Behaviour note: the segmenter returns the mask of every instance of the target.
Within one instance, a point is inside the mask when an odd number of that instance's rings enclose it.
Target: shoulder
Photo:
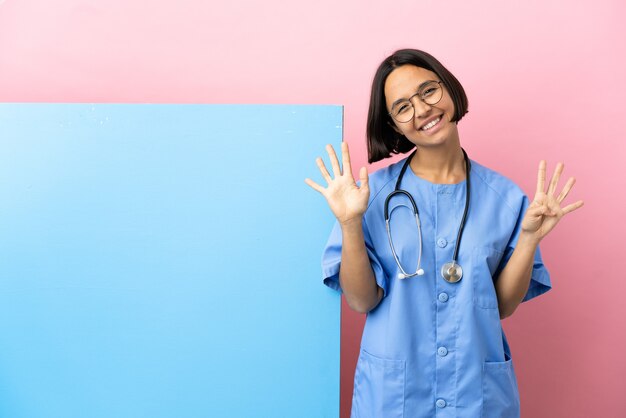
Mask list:
[[[476,188],[477,193],[482,195],[486,194],[491,195],[494,199],[498,199],[514,213],[518,213],[526,197],[525,193],[522,190],[516,183],[507,177],[487,167],[472,160],[471,176],[474,183],[472,186]]]

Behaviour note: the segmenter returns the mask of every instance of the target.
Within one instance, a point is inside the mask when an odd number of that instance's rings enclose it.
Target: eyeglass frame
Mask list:
[[[399,123],[407,123],[411,121],[415,116],[415,107],[411,101],[412,97],[419,96],[419,99],[425,104],[429,106],[433,106],[440,102],[443,97],[443,90],[441,96],[437,102],[433,103],[428,103],[421,97],[424,92],[424,89],[431,83],[437,83],[440,89],[441,88],[441,84],[445,84],[444,81],[438,80],[440,81],[434,80],[429,80],[422,84],[422,86],[418,92],[406,99],[409,103],[413,109],[413,113],[412,117],[407,120],[402,122],[397,120],[393,115],[392,112],[388,112],[388,115],[394,120]],[[399,102],[399,104],[403,102]]]

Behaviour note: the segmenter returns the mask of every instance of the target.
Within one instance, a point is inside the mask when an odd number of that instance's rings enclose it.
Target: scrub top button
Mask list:
[[[437,245],[441,248],[442,248],[446,247],[447,243],[447,240],[443,238],[441,238],[437,240]]]
[[[448,354],[448,350],[444,347],[439,347],[437,351],[438,355],[442,357],[446,356]]]
[[[436,402],[436,406],[440,408],[443,408],[447,405],[446,404],[445,400],[441,399],[438,399]]]
[[[444,292],[445,293],[440,293],[438,296],[438,300],[441,302],[447,302],[449,297],[448,298],[448,294]]]

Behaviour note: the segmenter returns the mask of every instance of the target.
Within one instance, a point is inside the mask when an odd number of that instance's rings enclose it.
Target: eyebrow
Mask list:
[[[401,98],[393,102],[390,109],[393,109],[395,106],[401,102],[410,100],[406,98]],[[423,82],[418,86],[416,93],[417,94],[422,87],[429,83],[435,81],[433,80],[427,80]]]

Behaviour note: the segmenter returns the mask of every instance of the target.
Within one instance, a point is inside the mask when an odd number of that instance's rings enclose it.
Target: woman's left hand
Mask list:
[[[545,191],[546,171],[546,162],[542,160],[539,165],[538,175],[537,190],[533,200],[529,206],[522,221],[522,233],[527,235],[532,238],[538,243],[542,239],[554,228],[563,216],[583,206],[582,199],[563,208],[561,204],[572,188],[575,182],[574,178],[570,177],[560,193],[556,197],[555,194],[559,179],[564,167],[563,163],[558,163],[548,188],[547,192]]]

